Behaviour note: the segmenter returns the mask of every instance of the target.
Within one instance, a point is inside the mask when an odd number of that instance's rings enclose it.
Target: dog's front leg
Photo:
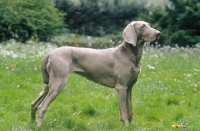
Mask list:
[[[137,81],[138,78],[134,79],[128,86],[127,93],[127,113],[129,122],[130,124],[133,120],[133,116],[132,105],[132,89],[134,85]]]
[[[123,123],[124,125],[128,126],[129,123],[127,113],[127,99],[126,101],[127,89],[129,87],[125,86],[121,85],[122,84],[117,84],[115,87],[116,90],[118,95],[119,108],[120,112],[120,119]]]

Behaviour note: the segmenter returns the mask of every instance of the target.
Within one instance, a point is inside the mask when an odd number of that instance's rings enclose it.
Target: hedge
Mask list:
[[[41,41],[45,41],[49,40],[52,35],[54,35],[56,30],[60,27],[64,26],[63,21],[63,19],[64,13],[59,12],[54,6],[54,2],[53,1],[45,0],[6,0],[0,2],[0,41],[3,41],[8,40],[13,38],[19,41],[25,42],[26,41],[30,39],[38,40]]]

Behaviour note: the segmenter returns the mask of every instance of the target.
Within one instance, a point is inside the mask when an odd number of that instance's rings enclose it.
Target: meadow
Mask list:
[[[41,127],[36,127],[36,123],[30,122],[30,112],[31,102],[36,99],[36,98],[43,89],[44,86],[40,70],[41,61],[43,56],[49,51],[57,47],[49,43],[36,43],[31,41],[27,44],[22,44],[14,41],[10,41],[0,45],[0,111],[0,131],[65,131],[70,130],[83,131],[171,131],[176,130],[170,126],[174,124],[184,125],[186,128],[180,130],[189,131],[196,131],[200,129],[200,74],[200,48],[183,48],[179,47],[173,48],[169,47],[159,48],[145,47],[142,62],[142,71],[136,84],[133,89],[132,100],[134,115],[134,123],[125,128],[119,120],[119,114],[116,90],[96,84],[86,79],[75,74],[71,74],[65,88],[48,109]]]

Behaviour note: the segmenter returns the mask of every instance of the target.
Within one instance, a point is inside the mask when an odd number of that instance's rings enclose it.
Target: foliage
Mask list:
[[[4,41],[13,38],[20,41],[26,41],[30,39],[38,40],[43,41],[47,41],[54,33],[55,35],[55,30],[59,27],[63,26],[63,23],[62,18],[64,14],[58,11],[54,6],[53,2],[48,0],[15,0],[17,1],[11,0],[4,0],[6,1],[1,1],[0,6],[0,41]]]
[[[68,0],[55,0],[56,4],[56,7],[60,10],[69,14],[65,16],[65,22],[68,26],[69,30],[73,32],[74,33],[83,34],[81,35],[99,36],[107,34],[114,34],[117,32],[122,30],[126,25],[128,23],[136,18],[141,12],[145,12],[146,10],[144,6],[145,5],[142,1],[140,4],[136,2],[136,0],[132,1],[128,0],[98,0],[100,1],[92,0],[74,0],[76,1]]]
[[[108,35],[101,37],[85,36],[71,33],[69,34],[65,34],[58,36],[56,36],[50,41],[56,44],[58,46],[69,46],[84,47],[99,48],[103,49],[104,48],[114,47],[120,44],[121,44],[122,40],[122,36],[120,35]]]
[[[143,19],[149,22],[157,28],[161,30],[162,33],[160,38],[161,44],[169,45],[173,46],[176,44],[180,46],[192,46],[200,42],[200,29],[199,31],[200,24],[200,20],[199,22],[200,16],[200,4],[199,0],[168,0],[170,1],[168,5],[166,5],[164,9],[160,8],[157,8],[152,11],[149,15],[144,15],[144,14],[140,16],[140,19]]]
[[[146,47],[144,51],[144,55],[142,59],[142,71],[136,84],[133,89],[132,95],[134,116],[135,122],[128,127],[123,126],[119,120],[118,114],[119,115],[117,99],[117,95],[114,89],[111,89],[89,81],[77,75],[73,74],[70,75],[66,87],[50,106],[45,115],[43,125],[40,127],[36,127],[36,123],[30,123],[30,104],[39,94],[43,89],[44,84],[43,83],[40,68],[41,61],[44,54],[57,47],[47,43],[36,43],[29,41],[29,44],[21,44],[13,41],[9,41],[0,45],[0,84],[1,82],[0,91],[1,100],[0,98],[0,121],[1,123],[0,130],[5,131],[63,131],[74,130],[81,131],[85,130],[90,131],[102,130],[119,131],[128,131],[132,130],[137,131],[169,131],[173,130],[171,125],[176,124],[182,124],[188,127],[184,130],[192,131],[199,130],[200,126],[199,122],[200,120],[199,114],[200,106],[199,100],[200,92],[200,74],[200,63],[199,59],[200,53],[200,49],[196,48],[192,49],[188,48],[173,48],[167,47],[158,49],[154,48]]]

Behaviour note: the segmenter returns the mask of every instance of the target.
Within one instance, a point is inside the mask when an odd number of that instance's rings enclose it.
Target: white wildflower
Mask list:
[[[148,65],[147,66],[150,70],[154,70],[156,68],[154,66]]]

